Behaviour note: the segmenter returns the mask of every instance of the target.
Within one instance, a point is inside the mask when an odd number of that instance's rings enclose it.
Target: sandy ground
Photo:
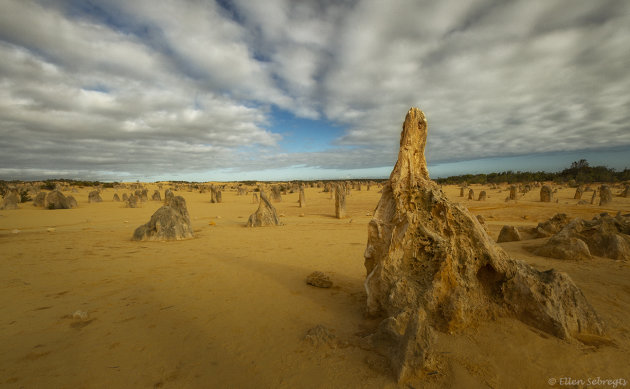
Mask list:
[[[137,209],[128,209],[112,199],[115,189],[104,190],[102,203],[87,204],[89,187],[74,193],[80,208],[69,210],[43,210],[26,203],[19,210],[0,211],[0,388],[398,388],[380,356],[361,348],[358,339],[376,324],[364,317],[363,254],[367,237],[367,224],[380,196],[377,190],[365,191],[353,191],[347,200],[348,219],[334,219],[334,205],[328,194],[312,187],[306,190],[307,208],[298,208],[298,194],[288,194],[275,205],[285,226],[247,229],[244,223],[257,206],[251,203],[251,195],[237,196],[235,191],[223,191],[223,204],[210,204],[210,193],[176,191],[186,198],[196,237],[190,240],[173,242],[133,242],[129,240],[135,228],[146,222],[161,203],[150,201]],[[562,388],[560,379],[630,379],[630,264],[603,258],[580,262],[534,257],[526,247],[542,243],[542,239],[501,244],[515,258],[521,259],[540,269],[556,268],[569,274],[607,324],[612,345],[576,344],[558,340],[512,319],[503,317],[457,334],[439,334],[436,347],[443,361],[443,369],[406,387],[445,387],[546,388],[551,382]],[[561,189],[556,195],[560,203],[539,203],[536,189],[513,204],[504,203],[507,191],[486,189],[489,199],[484,202],[463,199],[456,186],[444,187],[451,200],[464,203],[474,214],[483,214],[494,239],[504,224],[533,226],[560,212],[589,219],[600,212],[630,212],[630,199],[615,197],[611,207],[576,205],[572,189]],[[308,329],[320,324],[331,328],[344,346],[315,348],[302,340]],[[319,289],[305,284],[305,277],[315,269],[329,274],[335,285],[330,289]],[[89,312],[86,321],[71,318],[76,310]],[[473,186],[476,196],[482,186]]]

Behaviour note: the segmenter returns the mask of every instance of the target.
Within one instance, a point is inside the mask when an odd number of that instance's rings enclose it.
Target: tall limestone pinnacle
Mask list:
[[[583,336],[600,336],[604,334],[604,325],[578,288],[566,274],[552,270],[540,272],[523,262],[511,259],[487,234],[477,219],[465,207],[450,202],[436,183],[430,180],[424,154],[428,129],[426,118],[421,109],[411,108],[404,121],[398,159],[368,227],[368,241],[365,253],[367,308],[369,314],[382,317],[379,327],[370,337],[373,346],[388,358],[398,380],[402,382],[433,366],[435,362],[432,347],[435,331],[451,333],[497,316],[510,316],[561,339],[579,339]]]

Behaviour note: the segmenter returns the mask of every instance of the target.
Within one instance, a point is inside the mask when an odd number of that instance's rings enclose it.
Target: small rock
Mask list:
[[[306,280],[306,283],[313,286],[321,288],[330,288],[333,284],[329,277],[323,273],[318,271],[315,271],[308,276]]]
[[[57,229],[50,227],[52,228],[48,228],[47,231],[48,232],[55,232],[56,230]]]
[[[73,319],[83,321],[87,321],[89,316],[87,311],[78,310],[74,312],[72,316]]]
[[[12,229],[14,230],[10,231],[14,234],[16,234],[20,233],[20,230],[16,229]]]
[[[331,330],[322,325],[318,325],[310,329],[309,329],[303,339],[305,341],[309,343],[313,346],[318,347],[324,345],[332,347],[336,347],[336,338]]]
[[[499,243],[505,242],[520,241],[521,239],[519,231],[513,226],[511,226],[505,225],[501,230],[498,238],[497,241]]]

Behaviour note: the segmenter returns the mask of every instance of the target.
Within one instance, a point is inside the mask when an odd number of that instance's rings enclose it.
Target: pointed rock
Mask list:
[[[416,370],[426,366],[431,358],[434,331],[453,332],[495,315],[511,316],[550,334],[562,338],[572,338],[582,334],[602,335],[604,331],[602,322],[580,291],[566,274],[554,271],[541,272],[522,262],[512,259],[489,238],[476,218],[463,206],[451,203],[435,183],[429,179],[424,153],[427,134],[427,122],[422,111],[413,107],[408,113],[404,122],[398,160],[383,191],[373,218],[368,227],[368,242],[365,253],[367,305],[368,313],[384,317],[372,339],[374,346],[389,358],[392,368],[401,382],[412,376]]]
[[[300,187],[299,192],[299,204],[300,208],[302,208],[306,207],[306,202],[305,198],[304,187]]]
[[[69,199],[70,196],[66,197],[59,190],[55,190],[48,193],[45,198],[44,207],[48,209],[69,209],[74,207]],[[76,206],[76,200],[75,202],[75,208]]]
[[[189,215],[186,206],[185,198],[176,195],[168,204],[161,207],[151,216],[149,222],[137,228],[133,235],[132,240],[137,241],[181,240],[193,237],[193,231]]]
[[[335,217],[339,219],[345,218],[346,214],[346,193],[344,184],[340,183],[335,186],[334,190],[335,198]]]
[[[276,226],[281,224],[278,217],[275,207],[271,203],[264,192],[262,190],[260,193],[260,199],[259,206],[256,212],[251,215],[248,220],[247,225],[249,227]]]
[[[88,197],[88,201],[89,203],[93,203],[102,202],[102,198],[101,197],[99,191],[95,190],[90,192]]]

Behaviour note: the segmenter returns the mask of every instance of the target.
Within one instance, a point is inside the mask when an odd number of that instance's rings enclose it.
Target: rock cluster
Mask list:
[[[424,153],[427,133],[427,122],[422,111],[413,107],[407,114],[402,131],[398,159],[368,227],[368,241],[365,253],[367,308],[369,314],[383,318],[375,333],[368,339],[387,358],[401,383],[423,368],[431,368],[434,360],[432,348],[434,330],[447,333],[465,328],[477,321],[498,315],[510,316],[559,338],[572,339],[584,334],[600,335],[604,333],[603,323],[581,292],[566,274],[552,270],[541,272],[522,262],[512,259],[488,237],[476,218],[463,206],[451,203],[435,183],[429,179]]]
[[[558,232],[550,238],[546,243],[534,250],[534,254],[542,256],[560,259],[575,259],[579,260],[590,259],[594,255],[620,260],[630,260],[630,215],[617,214],[614,218],[605,213],[588,221],[578,218],[569,222]]]

